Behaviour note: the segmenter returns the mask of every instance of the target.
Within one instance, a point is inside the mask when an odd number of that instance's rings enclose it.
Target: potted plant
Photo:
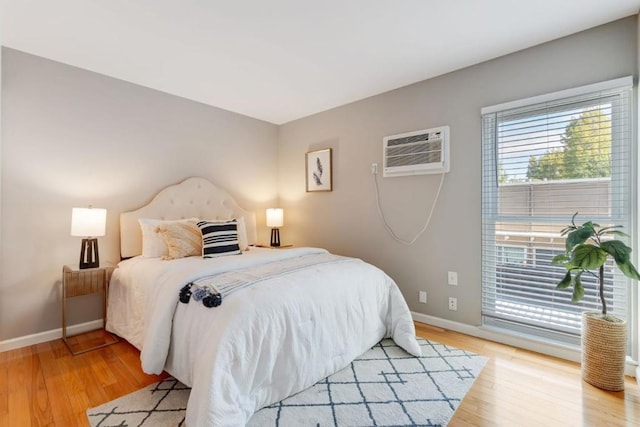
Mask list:
[[[617,267],[625,276],[635,280],[640,280],[640,276],[630,259],[631,248],[613,236],[628,236],[619,230],[622,226],[618,225],[603,227],[590,221],[578,226],[574,223],[577,213],[572,216],[571,225],[563,229],[561,234],[566,237],[566,253],[558,255],[552,260],[552,265],[562,265],[567,269],[567,273],[557,285],[558,290],[573,287],[572,302],[579,302],[584,296],[584,289],[581,279],[583,274],[591,274],[598,279],[600,300],[602,309],[600,313],[590,312],[583,313],[582,328],[582,376],[585,381],[595,386],[606,390],[619,391],[624,389],[624,370],[626,354],[626,322],[607,313],[607,307],[604,290],[605,263],[612,257]]]

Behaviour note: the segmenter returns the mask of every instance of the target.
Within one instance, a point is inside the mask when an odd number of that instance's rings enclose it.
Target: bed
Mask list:
[[[410,354],[420,355],[414,327],[407,305],[395,283],[379,269],[358,259],[338,256],[318,248],[271,249],[255,247],[257,240],[255,216],[242,208],[226,193],[205,179],[194,177],[160,191],[149,204],[137,210],[120,214],[122,260],[111,277],[106,329],[127,340],[141,351],[142,369],[149,374],[165,371],[192,388],[187,408],[186,423],[190,426],[244,426],[255,411],[305,389],[342,368],[384,338],[390,337]],[[233,224],[236,234],[229,232],[225,239],[236,238],[241,253],[231,255],[168,257],[149,250],[156,242],[150,242],[148,223],[161,224],[154,231],[162,235],[164,225],[196,221],[201,231],[212,224]],[[217,295],[219,305],[208,304]]]

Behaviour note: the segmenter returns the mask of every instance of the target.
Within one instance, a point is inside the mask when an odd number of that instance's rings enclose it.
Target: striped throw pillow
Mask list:
[[[200,221],[197,223],[202,235],[202,256],[205,258],[210,258],[228,255],[234,255],[241,254],[238,237],[238,225],[236,219],[231,221],[220,223],[221,222]]]

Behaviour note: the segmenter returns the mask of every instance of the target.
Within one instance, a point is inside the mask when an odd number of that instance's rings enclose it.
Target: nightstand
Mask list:
[[[104,332],[110,339],[106,342],[103,340],[94,345],[76,350],[74,344],[68,339],[73,337],[67,335],[67,299],[75,297],[95,293],[102,293],[103,297],[103,324],[106,325],[106,318],[107,296],[109,281],[112,272],[112,268],[108,267],[104,267],[88,269],[76,269],[66,265],[63,267],[62,280],[62,330],[63,340],[71,352],[74,356],[82,353],[107,346],[118,342],[118,338],[106,332]]]

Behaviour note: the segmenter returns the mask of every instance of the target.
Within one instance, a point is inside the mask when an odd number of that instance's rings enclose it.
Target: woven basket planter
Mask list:
[[[624,390],[624,376],[626,353],[626,322],[609,316],[609,320],[603,320],[601,313],[583,313],[582,322],[582,374],[583,380],[592,385],[605,390],[614,391]]]

